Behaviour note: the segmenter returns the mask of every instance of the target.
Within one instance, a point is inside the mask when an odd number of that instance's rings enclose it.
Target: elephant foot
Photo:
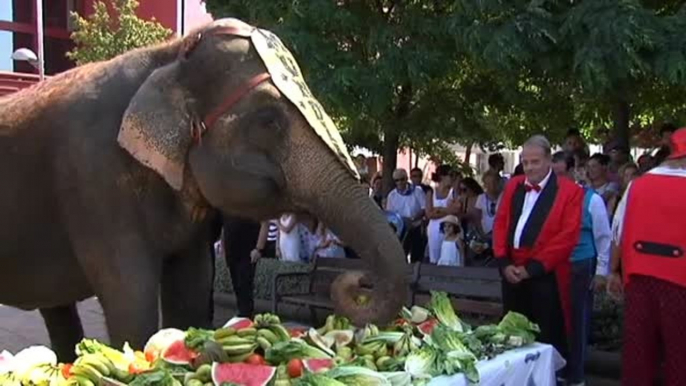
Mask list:
[[[72,363],[76,358],[75,346],[83,339],[84,335],[80,318],[75,304],[48,308],[41,308],[40,312],[45,322],[51,343],[52,348],[55,352],[60,362],[67,363]]]

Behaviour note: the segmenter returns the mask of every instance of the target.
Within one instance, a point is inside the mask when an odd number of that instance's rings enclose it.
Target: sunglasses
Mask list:
[[[395,182],[400,182],[407,181],[407,179],[408,178],[404,177],[399,179],[394,179]]]

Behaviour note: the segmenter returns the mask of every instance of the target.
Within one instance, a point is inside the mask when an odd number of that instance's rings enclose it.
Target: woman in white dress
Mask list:
[[[443,235],[440,230],[441,220],[448,215],[456,214],[457,210],[455,203],[456,203],[452,187],[452,177],[453,171],[449,165],[440,165],[432,175],[432,180],[437,183],[433,190],[427,193],[426,211],[429,222],[427,230],[429,259],[430,263],[436,264],[440,256]]]
[[[450,215],[444,218],[440,224],[442,233],[444,234],[444,238],[441,244],[440,257],[438,260],[437,265],[448,266],[464,266],[464,256],[465,250],[462,233],[459,220],[456,216]]]
[[[277,225],[279,230],[278,242],[281,260],[295,262],[300,261],[300,246],[301,242],[299,233],[297,228],[298,222],[295,214],[287,213],[280,217]]]

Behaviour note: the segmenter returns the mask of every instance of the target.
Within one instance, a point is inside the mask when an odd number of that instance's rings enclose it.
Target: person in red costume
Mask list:
[[[525,175],[513,177],[506,186],[494,223],[494,255],[498,259],[503,282],[503,304],[505,312],[512,311],[522,313],[539,326],[541,330],[538,340],[553,345],[565,359],[568,353],[567,336],[571,329],[570,292],[571,266],[570,257],[580,237],[583,196],[583,189],[570,180],[556,177],[552,170],[551,146],[545,137],[538,135],[530,138],[523,146],[521,160]]]
[[[671,153],[663,163],[630,183],[617,208],[613,224],[615,247],[612,262],[612,272],[608,284],[608,289],[612,295],[619,295],[623,286],[625,298],[622,367],[622,385],[653,385],[663,359],[664,385],[669,386],[686,385],[686,336],[683,332],[686,310],[686,206],[686,128],[681,128],[672,134]]]

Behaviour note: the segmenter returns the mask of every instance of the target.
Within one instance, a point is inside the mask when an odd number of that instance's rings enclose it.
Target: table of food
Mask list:
[[[460,319],[447,295],[442,292],[433,292],[426,307],[414,306],[402,309],[397,319],[388,326],[353,326],[346,317],[329,314],[324,325],[318,328],[285,327],[278,315],[266,313],[257,315],[252,319],[234,317],[217,330],[193,328],[187,330],[163,329],[152,336],[144,347],[113,347],[93,339],[84,339],[75,347],[77,358],[73,363],[59,363],[55,353],[45,346],[31,346],[15,354],[4,351],[0,353],[0,385],[17,386],[37,385],[52,386],[158,386],[300,386],[377,385],[398,386],[421,385],[439,386],[456,385],[524,385],[555,386],[555,371],[565,364],[552,346],[535,342],[539,328],[520,313],[508,312],[498,324],[471,326]]]

